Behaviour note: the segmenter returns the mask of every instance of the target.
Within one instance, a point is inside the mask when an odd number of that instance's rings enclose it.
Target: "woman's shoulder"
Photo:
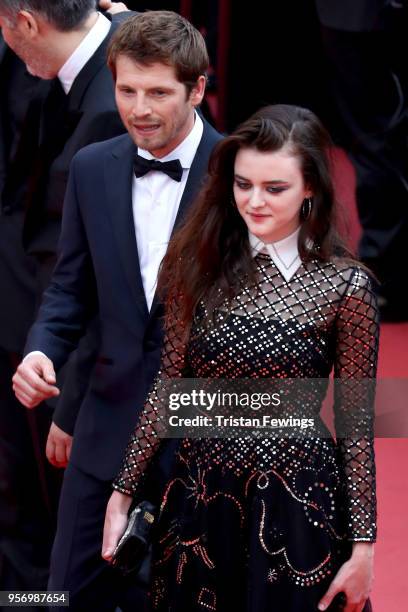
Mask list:
[[[340,257],[332,257],[330,261],[326,262],[320,262],[320,266],[323,273],[332,277],[337,277],[338,281],[344,288],[344,293],[349,294],[358,292],[360,290],[372,290],[375,283],[375,278],[368,268],[358,261],[350,258]]]

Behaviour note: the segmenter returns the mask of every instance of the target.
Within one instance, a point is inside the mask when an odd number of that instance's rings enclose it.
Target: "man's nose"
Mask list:
[[[149,104],[147,99],[143,96],[136,96],[136,97],[133,104],[132,110],[133,114],[137,117],[142,117],[151,114],[151,109],[150,104]]]

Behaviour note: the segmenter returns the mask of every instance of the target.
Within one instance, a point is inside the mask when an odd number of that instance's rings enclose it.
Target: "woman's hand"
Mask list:
[[[125,531],[128,521],[128,514],[129,508],[132,502],[132,497],[114,490],[108,502],[105,518],[103,537],[102,556],[106,561],[111,561],[112,555],[116,547],[119,540]]]
[[[326,610],[336,595],[341,592],[345,593],[346,599],[346,604],[344,608],[344,612],[362,612],[370,593],[373,577],[374,544],[359,541],[353,544],[353,550],[351,558],[342,565],[331,583],[328,590],[319,603],[318,610]]]

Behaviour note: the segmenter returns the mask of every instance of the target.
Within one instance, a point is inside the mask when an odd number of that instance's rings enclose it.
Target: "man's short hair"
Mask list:
[[[59,31],[71,31],[79,28],[96,7],[95,0],[0,0],[0,13],[6,17],[13,23],[19,11],[24,10],[41,15],[43,17]]]
[[[148,11],[128,18],[118,29],[110,41],[108,52],[108,64],[116,80],[116,61],[119,56],[123,55],[140,64],[149,65],[157,62],[174,67],[178,81],[186,85],[188,93],[196,85],[198,78],[206,73],[209,65],[209,59],[204,39],[198,30],[187,20],[177,13],[170,11]]]

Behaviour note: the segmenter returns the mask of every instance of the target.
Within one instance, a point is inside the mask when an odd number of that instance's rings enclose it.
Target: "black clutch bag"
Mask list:
[[[154,525],[156,509],[154,505],[147,501],[142,501],[130,511],[128,524],[124,533],[119,541],[113,554],[111,563],[126,575],[131,573],[140,571],[143,565],[149,562],[152,533]]]

